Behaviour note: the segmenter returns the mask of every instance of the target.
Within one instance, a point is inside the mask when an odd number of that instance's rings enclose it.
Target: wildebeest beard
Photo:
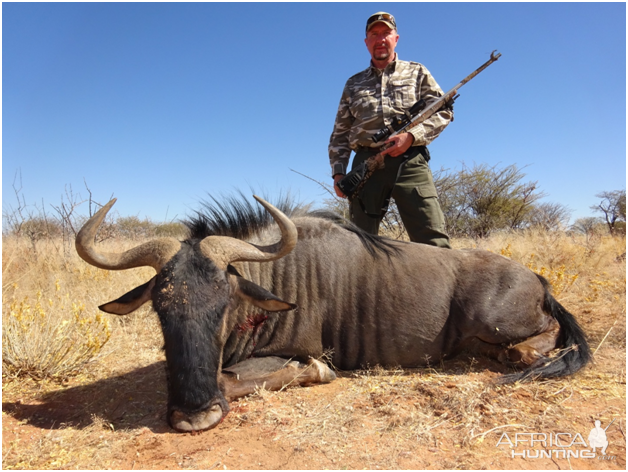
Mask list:
[[[216,403],[220,404],[224,414],[228,413],[228,405],[218,386],[217,376],[220,366],[222,347],[220,337],[221,325],[229,300],[229,286],[225,273],[217,269],[214,264],[200,253],[197,245],[198,241],[189,241],[182,244],[181,250],[163,269],[157,277],[153,293],[154,308],[157,312],[162,326],[167,363],[168,390],[169,394],[168,407],[169,412],[175,409],[187,413],[203,410]]]

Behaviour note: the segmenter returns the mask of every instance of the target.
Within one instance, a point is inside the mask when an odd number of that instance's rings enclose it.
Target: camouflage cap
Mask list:
[[[394,16],[388,13],[384,12],[377,12],[370,16],[367,21],[366,26],[366,32],[368,32],[372,26],[379,22],[386,24],[390,28],[395,30],[397,29],[395,20]]]

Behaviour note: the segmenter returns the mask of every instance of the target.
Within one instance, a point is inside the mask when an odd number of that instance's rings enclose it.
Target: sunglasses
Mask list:
[[[367,21],[366,27],[367,31],[371,24],[372,24],[379,21],[385,21],[390,23],[395,27],[396,27],[396,23],[394,18],[392,15],[388,14],[378,14],[371,16]]]

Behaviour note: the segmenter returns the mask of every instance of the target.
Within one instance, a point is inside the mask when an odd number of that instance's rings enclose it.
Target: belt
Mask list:
[[[422,154],[428,163],[430,159],[429,149],[425,146],[411,146],[404,154],[408,154],[413,151],[418,150],[417,154]],[[356,153],[361,152],[365,152],[365,151],[373,153],[377,153],[382,148],[378,147],[362,146],[358,145],[355,150]]]
[[[377,153],[380,149],[380,147],[362,146],[358,145],[355,150],[356,153],[361,152],[365,152],[365,151]]]

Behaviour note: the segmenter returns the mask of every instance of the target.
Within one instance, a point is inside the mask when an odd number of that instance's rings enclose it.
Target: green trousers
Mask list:
[[[447,248],[451,248],[448,236],[445,232],[444,217],[437,198],[437,194],[431,171],[428,165],[429,154],[424,146],[411,147],[404,155],[396,157],[385,156],[385,167],[374,172],[355,199],[350,203],[350,217],[352,222],[362,229],[372,234],[378,234],[381,221],[387,210],[389,198],[394,198],[404,225],[409,235],[411,241]],[[378,152],[366,149],[357,152],[353,160],[353,168]]]

